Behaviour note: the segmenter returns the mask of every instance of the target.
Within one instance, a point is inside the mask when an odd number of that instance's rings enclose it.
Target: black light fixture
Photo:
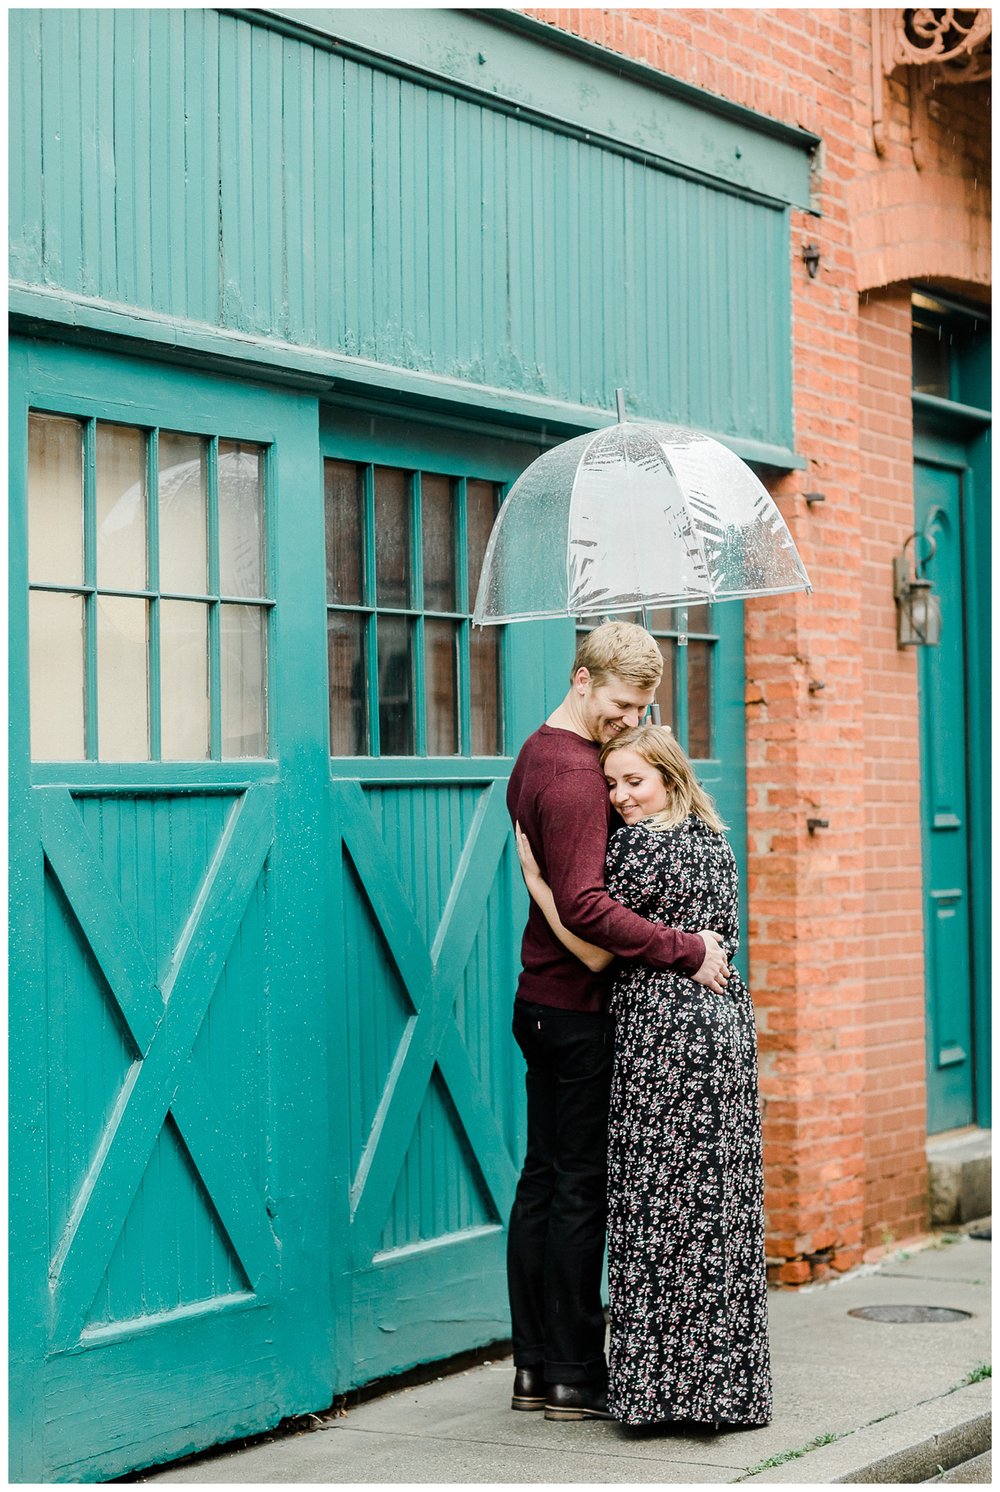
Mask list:
[[[820,248],[816,242],[809,242],[802,247],[801,255],[811,279],[816,277],[820,262]]]
[[[932,582],[922,574],[923,568],[935,554],[936,542],[926,533],[913,533],[906,539],[901,554],[893,560],[894,582],[894,594],[897,606],[897,642],[899,647],[920,646],[936,646],[940,640],[942,622],[940,600],[933,590]],[[922,538],[931,547],[923,560],[912,563],[907,555],[907,547]]]

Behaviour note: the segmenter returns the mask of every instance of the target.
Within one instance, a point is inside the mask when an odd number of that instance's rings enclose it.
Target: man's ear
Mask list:
[[[575,691],[582,695],[586,692],[587,688],[591,681],[591,676],[589,671],[585,666],[581,666],[576,672],[572,681],[572,686]]]

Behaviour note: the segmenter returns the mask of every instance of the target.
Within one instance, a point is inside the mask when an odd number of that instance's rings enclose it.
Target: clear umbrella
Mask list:
[[[572,439],[542,455],[516,481],[497,516],[486,551],[473,620],[480,625],[562,616],[586,617],[812,589],[809,578],[776,505],[751,468],[718,441],[680,426],[620,421],[616,425]]]

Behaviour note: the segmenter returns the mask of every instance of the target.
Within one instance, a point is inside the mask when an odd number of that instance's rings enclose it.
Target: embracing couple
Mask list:
[[[675,1423],[747,1428],[769,1422],[771,1410],[763,1233],[763,1192],[755,1026],[749,992],[732,963],[738,943],[736,866],[717,812],[668,729],[641,723],[661,677],[662,659],[654,639],[639,626],[610,621],[583,636],[565,699],[521,749],[506,796],[531,901],[512,1029],[527,1064],[527,1150],[510,1220],[508,1270],[515,1372],[512,1407],[559,1420],[612,1419],[634,1426]],[[610,1354],[607,1360],[600,1284],[607,1231],[610,1298]]]

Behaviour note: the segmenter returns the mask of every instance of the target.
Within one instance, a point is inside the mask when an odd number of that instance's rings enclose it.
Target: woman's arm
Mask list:
[[[518,855],[527,889],[544,916],[552,932],[568,951],[583,962],[591,971],[597,973],[605,969],[613,959],[613,954],[581,939],[568,931],[560,920],[550,888],[542,876],[526,836],[516,823],[515,828],[515,841]]]

